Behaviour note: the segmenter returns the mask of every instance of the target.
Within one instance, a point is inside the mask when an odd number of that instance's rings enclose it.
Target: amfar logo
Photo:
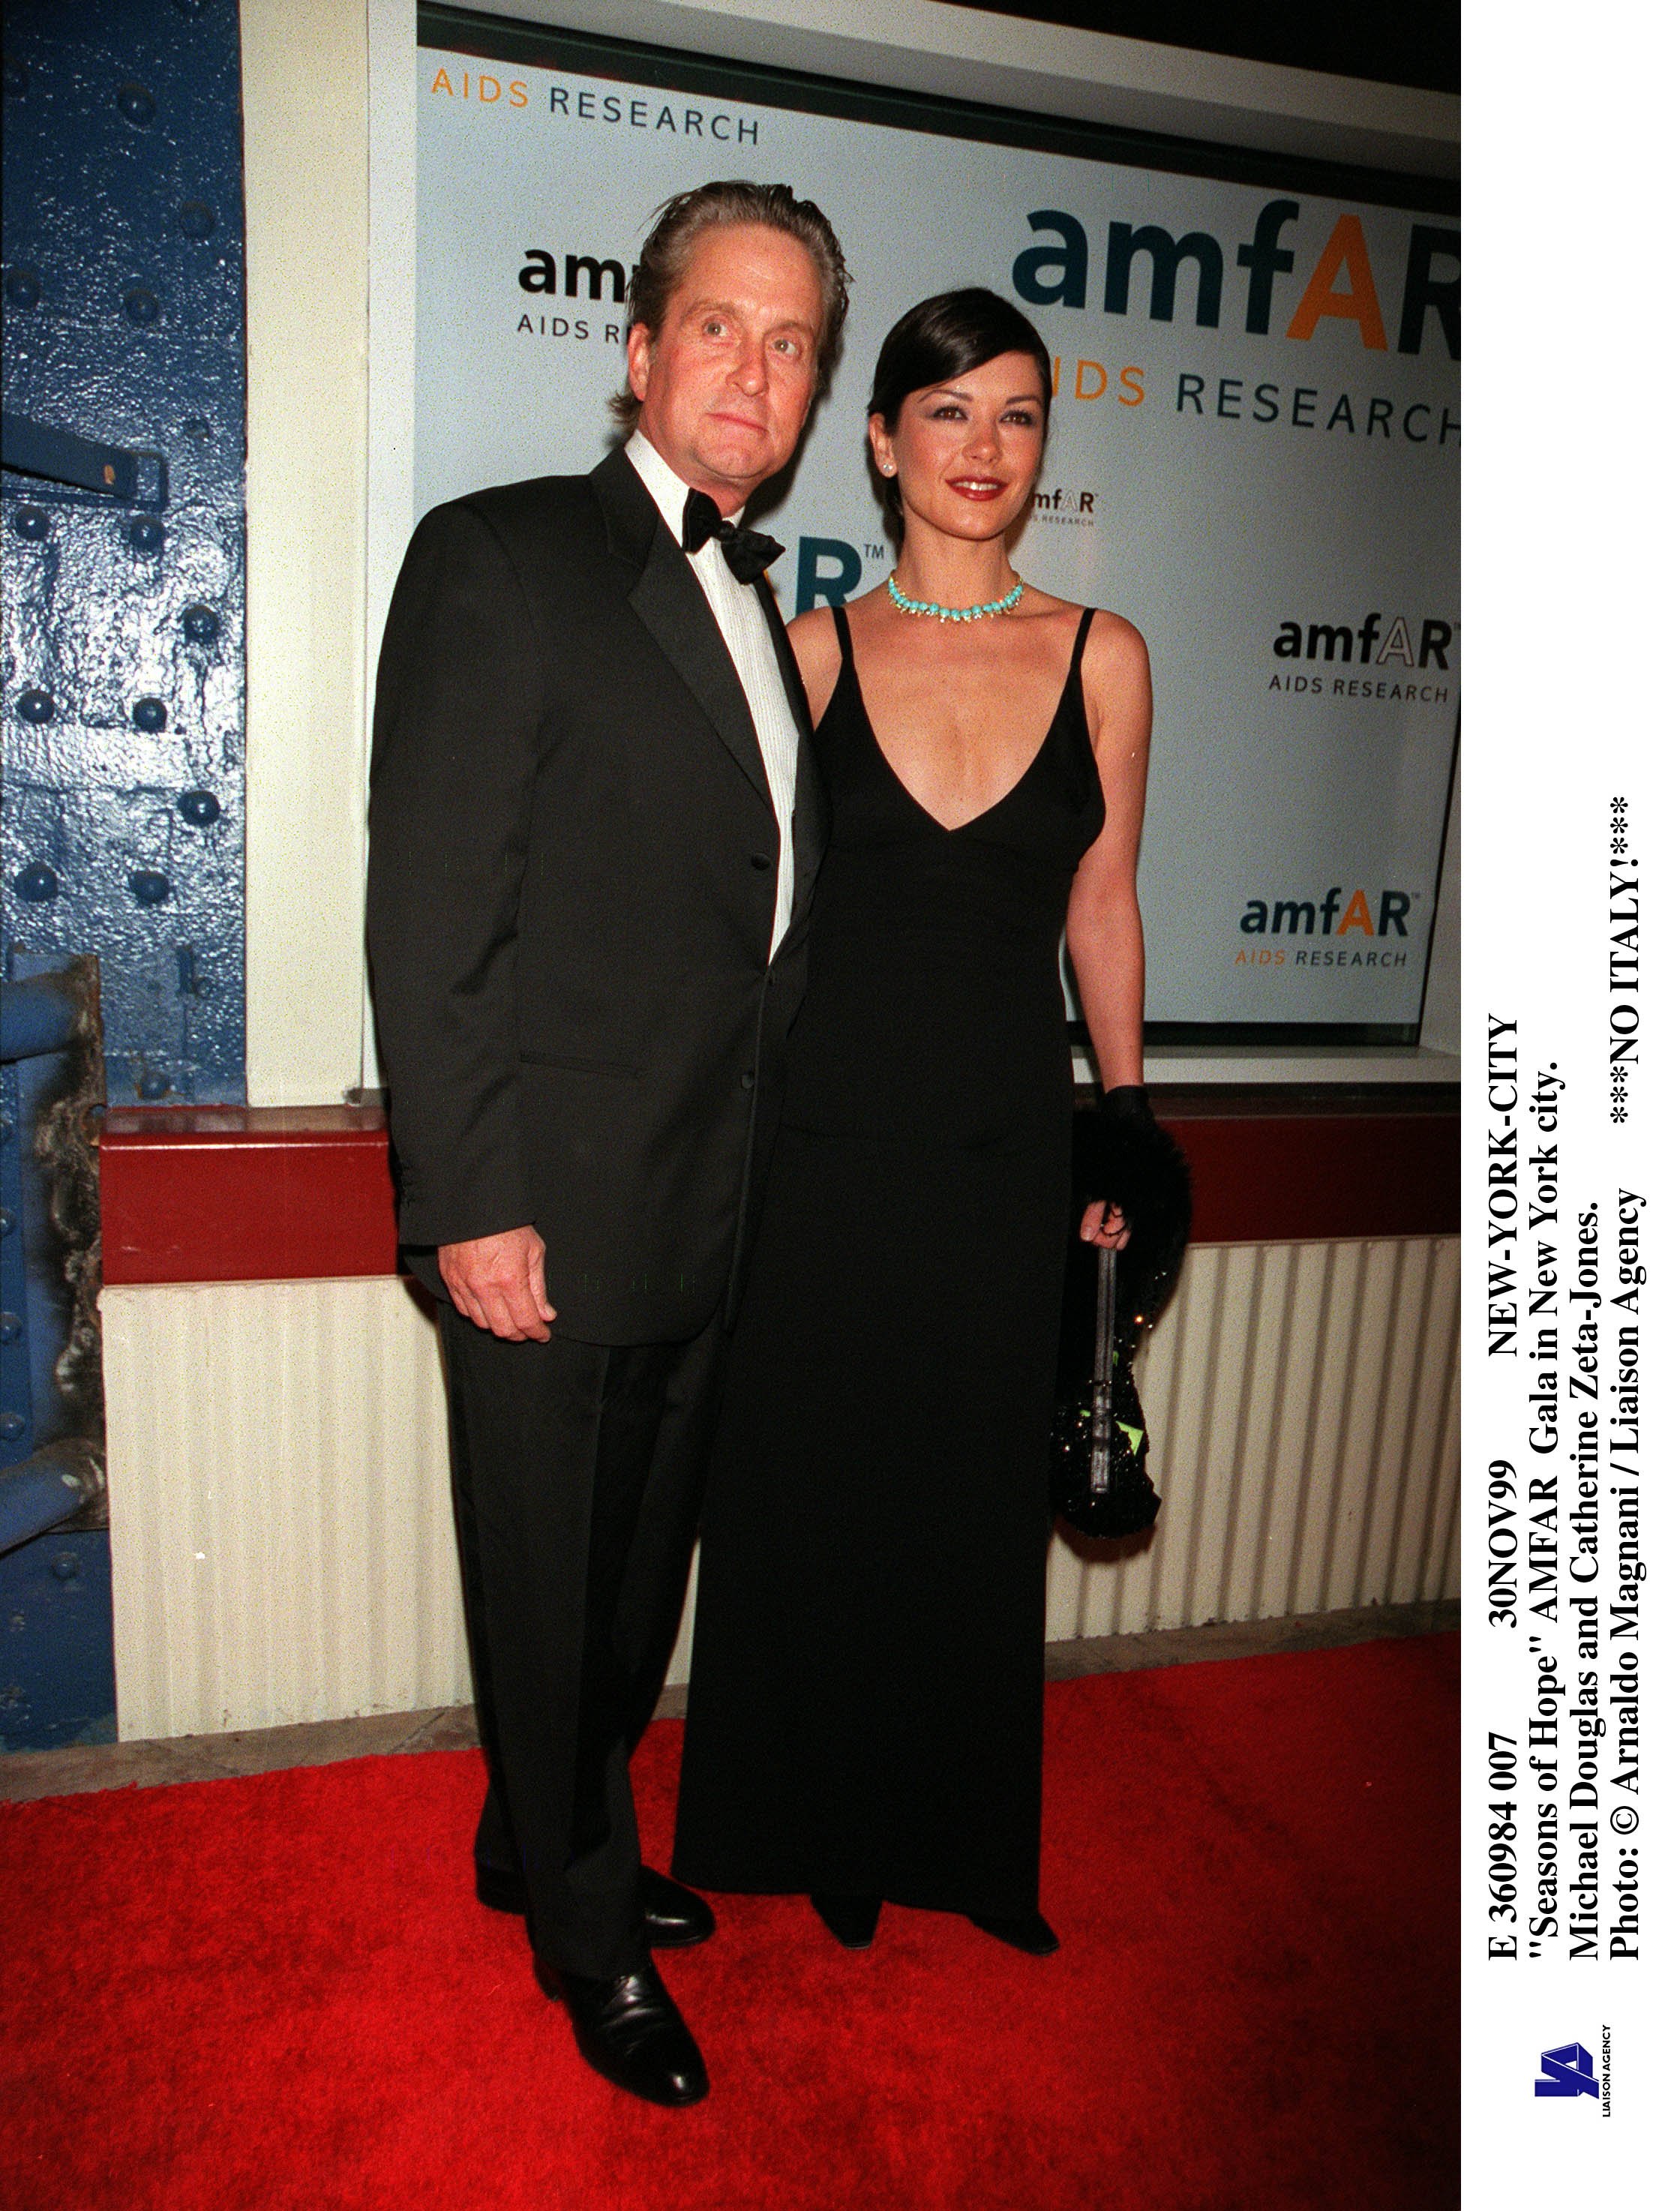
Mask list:
[[[1448,667],[1446,652],[1453,638],[1453,623],[1438,618],[1422,619],[1415,646],[1411,625],[1404,615],[1390,617],[1386,631],[1381,610],[1369,610],[1356,633],[1349,624],[1283,621],[1271,645],[1277,658],[1352,662],[1356,639],[1359,663],[1382,666],[1397,663],[1407,668]]]
[[[798,544],[794,612],[804,614],[820,603],[840,608],[861,586],[865,563],[884,567],[888,549],[882,542],[870,542],[859,547],[837,538],[801,536]]]
[[[581,284],[587,284],[587,296],[593,300],[601,300],[608,286],[611,300],[619,304],[624,300],[627,285],[627,270],[618,259],[567,252],[564,257],[564,296],[578,298]],[[555,294],[559,286],[559,270],[555,256],[540,248],[525,249],[525,265],[517,273],[519,288],[532,294]]]
[[[1598,2098],[1600,2089],[1593,2074],[1592,2054],[1579,2042],[1543,2050],[1539,2061],[1542,2076],[1534,2082],[1535,2097],[1572,2099],[1583,2094]]]
[[[1384,311],[1361,217],[1350,210],[1339,215],[1320,248],[1284,331],[1289,339],[1311,340],[1325,319],[1354,321],[1367,350],[1388,350],[1392,326],[1399,354],[1419,354],[1431,315],[1452,360],[1459,354],[1459,281],[1436,265],[1459,260],[1459,233],[1434,224],[1413,223],[1400,297]],[[1122,316],[1134,313],[1147,287],[1148,317],[1157,323],[1175,320],[1181,295],[1193,301],[1194,322],[1202,328],[1220,328],[1226,308],[1226,247],[1210,233],[1193,229],[1177,236],[1161,226],[1111,220],[1107,227],[1101,302],[1104,313]],[[1014,289],[1029,305],[1086,309],[1094,257],[1085,222],[1068,212],[1042,208],[1026,216],[1032,231],[1055,242],[1032,245],[1017,256],[1011,269]],[[1295,273],[1296,251],[1279,241],[1301,216],[1300,201],[1277,198],[1258,209],[1252,237],[1235,249],[1235,265],[1248,275],[1241,293],[1244,328],[1250,335],[1269,336],[1274,322],[1276,280]],[[1134,285],[1134,266],[1142,257],[1148,277]],[[1180,282],[1186,264],[1192,274],[1187,285]]]
[[[1039,489],[1034,493],[1029,518],[1036,524],[1095,529],[1099,494],[1092,489],[1072,489],[1058,487],[1052,490]]]
[[[1244,934],[1348,936],[1350,932],[1371,936],[1407,936],[1406,920],[1413,898],[1411,893],[1389,888],[1380,891],[1378,918],[1374,924],[1369,900],[1364,888],[1355,888],[1343,908],[1342,886],[1333,886],[1319,899],[1268,900],[1257,897],[1248,900],[1238,926]]]

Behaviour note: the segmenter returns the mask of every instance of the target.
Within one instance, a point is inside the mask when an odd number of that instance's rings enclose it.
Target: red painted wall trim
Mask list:
[[[398,1266],[386,1122],[377,1106],[305,1108],[119,1108],[106,1117],[100,1148],[105,1281],[113,1284],[388,1275]],[[1459,1121],[1456,1111],[1373,1103],[1354,1111],[1246,1094],[1240,1106],[1207,1093],[1157,1093],[1157,1108],[1189,1155],[1196,1189],[1196,1242],[1293,1240],[1455,1233],[1459,1224]]]
[[[1459,1124],[1456,1114],[1373,1114],[1176,1118],[1163,1115],[1192,1163],[1194,1202],[1192,1241],[1198,1243],[1282,1241],[1456,1233],[1459,1227]]]
[[[107,1284],[284,1279],[388,1275],[397,1269],[396,1222],[385,1118],[377,1107],[330,1106],[315,1108],[123,1108],[107,1114],[100,1145],[104,1280]]]

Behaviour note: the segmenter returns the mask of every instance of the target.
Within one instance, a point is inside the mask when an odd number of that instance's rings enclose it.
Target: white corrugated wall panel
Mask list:
[[[434,1328],[403,1283],[373,1280],[110,1288],[104,1293],[119,1727],[125,1740],[459,1704],[470,1695],[451,1528],[443,1387]],[[1164,1507],[1153,1536],[1115,1547],[1051,1543],[1046,1633],[1057,1640],[1452,1596],[1458,1590],[1458,1243],[1451,1239],[1196,1247],[1174,1302],[1139,1357],[1139,1378]],[[670,1679],[687,1680],[691,1620],[686,1614]]]
[[[451,1523],[442,1386],[435,1330],[412,1294],[396,1279],[112,1287],[103,1294],[119,1732],[125,1741],[463,1703],[470,1695]]]

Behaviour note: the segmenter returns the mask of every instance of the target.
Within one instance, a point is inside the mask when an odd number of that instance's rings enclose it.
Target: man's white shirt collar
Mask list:
[[[639,428],[628,439],[624,450],[652,498],[662,517],[680,546],[682,542],[684,511],[690,488]]]

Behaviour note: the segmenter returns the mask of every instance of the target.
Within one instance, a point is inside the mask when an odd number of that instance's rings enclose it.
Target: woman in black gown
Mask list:
[[[1025,586],[1010,569],[1008,536],[1034,494],[1052,382],[1045,346],[1020,312],[987,291],[963,291],[923,303],[886,340],[870,407],[871,454],[904,534],[894,578],[843,611],[818,609],[791,626],[833,807],[830,839],[813,912],[810,986],[793,1033],[785,1106],[732,1358],[703,1522],[697,1619],[674,1870],[708,1889],[806,1893],[841,1942],[867,1943],[882,1902],[955,1911],[1029,1952],[1057,1947],[1038,1906],[1048,1441],[1069,1204],[1071,1080],[1058,955],[1064,926],[1111,1111],[1140,1110],[1143,944],[1134,885],[1151,712],[1147,649],[1131,625]],[[1081,1223],[1089,1241],[1125,1241],[1119,1208],[1093,1202]]]

